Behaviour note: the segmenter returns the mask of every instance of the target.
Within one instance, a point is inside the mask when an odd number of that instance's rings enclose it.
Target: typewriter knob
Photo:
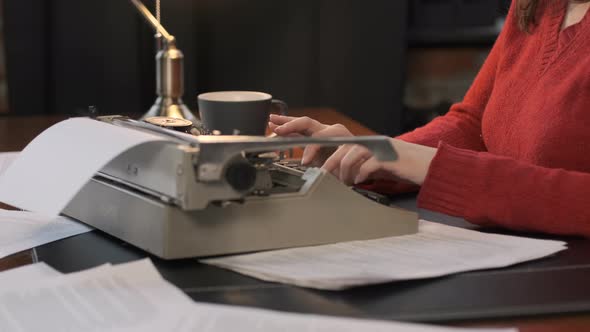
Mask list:
[[[238,161],[229,165],[226,170],[225,175],[226,180],[236,191],[243,192],[247,191],[253,188],[256,182],[257,172],[256,168],[248,162],[244,161]]]
[[[173,130],[182,132],[189,133],[190,130],[193,124],[190,120],[174,118],[170,117],[158,116],[153,117],[147,117],[144,121],[157,126]]]
[[[169,117],[159,116],[155,116],[153,117],[149,117],[143,120],[144,121],[157,126],[164,128],[191,134],[196,136],[210,134],[202,125],[199,120],[195,125],[192,121],[185,119],[181,119]]]

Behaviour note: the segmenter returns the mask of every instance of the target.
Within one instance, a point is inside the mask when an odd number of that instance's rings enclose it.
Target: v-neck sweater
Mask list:
[[[537,23],[529,34],[521,31],[514,16],[515,6],[513,2],[504,27],[484,64],[462,102],[453,105],[447,114],[412,132],[399,136],[404,140],[438,148],[418,196],[418,207],[462,217],[475,224],[499,226],[519,230],[560,234],[590,236],[590,12],[578,23],[560,32],[566,11],[567,0],[541,0],[537,14]],[[382,182],[372,188],[383,191],[390,191],[395,188],[392,183]]]

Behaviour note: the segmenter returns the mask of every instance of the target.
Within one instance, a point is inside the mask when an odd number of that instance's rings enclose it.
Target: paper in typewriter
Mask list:
[[[56,272],[48,272],[49,267],[39,264],[0,273],[0,331],[186,331],[221,332],[231,331],[294,332],[344,332],[348,331],[429,332],[510,332],[515,329],[475,329],[449,328],[417,324],[332,317],[304,314],[297,314],[250,308],[194,302],[178,289],[162,278],[148,259],[114,266],[103,266],[68,275],[60,275]],[[13,282],[17,276],[25,281],[19,284]]]
[[[338,290],[357,286],[405,280],[435,277],[472,270],[503,267],[547,256],[566,249],[566,243],[559,241],[541,240],[483,233],[421,220],[417,234],[371,240],[348,242],[318,246],[272,251],[243,255],[201,260],[201,262],[225,268],[250,276],[265,280],[319,289]]]
[[[110,161],[123,152],[133,147],[149,142],[164,141],[163,137],[139,131],[123,128],[87,118],[74,118],[61,122],[44,131],[29,144],[0,176],[0,202],[8,204],[26,210],[40,212],[49,215],[58,215],[75,195],[92,176]]]
[[[17,157],[19,154],[19,152],[0,152],[0,174],[2,174],[8,167]]]

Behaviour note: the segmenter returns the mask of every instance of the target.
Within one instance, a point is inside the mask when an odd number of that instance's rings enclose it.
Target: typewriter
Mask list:
[[[156,125],[119,116],[103,116],[97,120],[134,130],[148,131],[166,137],[170,144],[144,144],[127,151],[114,159],[92,178],[69,204],[63,213],[164,259],[212,256],[385,237],[411,234],[417,232],[418,218],[416,213],[383,204],[372,196],[361,193],[345,185],[324,170],[316,167],[303,167],[297,162],[280,158],[277,152],[309,144],[336,146],[343,144],[360,144],[366,146],[381,160],[396,160],[395,152],[386,137],[377,136],[317,139],[313,138],[273,138],[249,136],[192,135],[163,128]]]

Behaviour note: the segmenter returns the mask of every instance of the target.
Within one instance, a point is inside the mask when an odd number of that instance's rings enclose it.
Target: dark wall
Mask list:
[[[407,1],[387,1],[323,0],[321,4],[321,9],[318,77],[319,85],[317,89],[319,104],[334,107],[356,119],[378,132],[392,135],[400,132],[406,45],[406,23]]]
[[[7,78],[9,86],[9,99],[11,112],[17,112],[21,114],[27,114],[42,113],[47,111],[48,96],[46,90],[49,78],[47,72],[49,64],[46,54],[49,45],[46,27],[48,26],[47,15],[48,5],[46,1],[25,0],[2,2],[5,7],[3,20],[4,24],[7,62]]]
[[[4,1],[9,99],[11,112],[22,114],[72,113],[89,105],[95,105],[111,113],[139,110],[144,93],[141,84],[147,63],[140,47],[142,43],[140,36],[148,33],[139,20],[130,5],[124,1],[88,1],[56,0],[48,1],[21,0],[17,1]]]
[[[316,104],[315,94],[318,54],[317,55],[319,1],[309,0],[304,1],[248,0],[210,0],[200,2],[198,16],[200,22],[196,41],[199,56],[197,76],[200,82],[198,86],[200,92],[218,90],[257,90],[266,91],[296,107]]]
[[[200,1],[198,17],[200,21],[197,43],[199,57],[198,78],[200,91],[211,90],[245,89],[266,91],[286,101],[293,107],[318,106],[334,107],[380,132],[393,134],[399,131],[405,46],[406,1],[373,0],[369,1],[347,0],[309,0],[305,1],[245,0],[233,0],[217,1]]]
[[[90,105],[97,105],[99,109],[111,113],[138,111],[138,103],[141,99],[141,85],[136,83],[142,79],[142,62],[138,39],[140,28],[139,21],[126,1],[88,1],[52,0],[50,7],[50,32],[49,36],[51,43],[49,51],[51,81],[47,90],[53,101],[53,112],[68,112]]]
[[[194,110],[197,94],[205,91],[241,89],[266,91],[287,102],[293,107],[322,106],[334,107],[380,132],[392,134],[399,130],[405,45],[406,1],[374,0],[311,0],[289,1],[263,0],[163,0],[162,5],[162,21],[168,30],[177,37],[179,47],[185,54],[186,103]],[[5,1],[9,90],[11,112],[19,114],[46,113],[71,113],[95,104],[102,113],[126,113],[146,111],[154,100],[154,51],[152,33],[127,0],[56,0],[44,2],[29,0]],[[153,9],[153,1],[145,1]]]

